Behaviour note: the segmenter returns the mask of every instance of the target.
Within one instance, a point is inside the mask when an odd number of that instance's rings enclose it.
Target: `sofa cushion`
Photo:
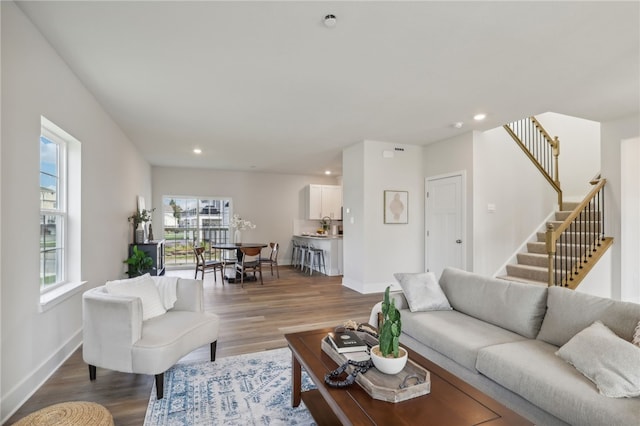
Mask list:
[[[166,310],[160,297],[158,289],[148,273],[138,277],[128,279],[108,281],[105,285],[108,293],[115,295],[137,297],[141,299],[143,320],[147,320],[166,313]]]
[[[486,277],[476,274],[452,268],[446,268],[440,279],[440,284],[452,307],[456,310],[482,320],[514,332],[529,338],[535,338],[538,333],[545,313],[547,298],[547,287],[513,282]]]
[[[427,273],[395,273],[394,276],[400,285],[402,289],[410,308],[411,312],[438,310],[450,310],[452,309],[445,295],[432,272]]]
[[[599,320],[617,335],[628,341],[632,340],[634,330],[640,318],[640,304],[625,302],[589,295],[581,292],[560,287],[550,287],[548,290],[547,311],[537,338],[551,344],[558,346],[564,345],[577,333]]]
[[[631,343],[620,338],[598,320],[590,326],[578,333],[557,351],[556,355],[568,362],[589,379],[595,383],[602,395],[615,398],[640,396],[640,349]]]
[[[591,426],[614,425],[629,425],[636,424],[640,415],[640,398],[627,398],[613,399],[601,395],[594,384],[573,367],[555,355],[559,347],[537,340],[525,340],[521,341],[492,346],[481,349],[478,354],[476,367],[479,372],[546,411],[572,425]]]
[[[475,372],[476,359],[478,350],[487,346],[508,342],[523,340],[522,336],[456,311],[433,311],[412,313],[407,310],[401,310],[402,326],[403,333],[417,340],[436,351],[449,357],[459,364]]]

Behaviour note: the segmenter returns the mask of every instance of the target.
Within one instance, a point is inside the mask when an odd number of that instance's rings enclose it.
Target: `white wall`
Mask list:
[[[351,173],[344,173],[343,178],[345,212],[348,207],[351,213],[344,215],[344,268],[343,285],[362,293],[381,292],[389,285],[395,283],[393,272],[424,272],[424,177],[422,169],[422,147],[373,141],[364,141],[358,146],[349,148],[343,156],[343,170],[349,170],[352,166],[363,171],[362,176],[355,176]],[[385,190],[400,190],[409,192],[408,205],[408,224],[384,224],[383,194]],[[383,151],[393,151],[393,158],[383,158]],[[394,151],[398,147],[405,151]]]
[[[151,169],[127,138],[13,2],[2,2],[1,46],[2,72],[2,101],[1,189],[2,201],[0,214],[2,234],[0,266],[1,316],[1,419],[5,421],[80,344],[82,323],[81,294],[76,294],[47,311],[39,312],[39,155],[40,115],[45,116],[82,142],[82,279],[88,281],[87,288],[103,284],[106,280],[121,277],[131,234],[127,218],[135,209],[136,194],[151,198]]]
[[[0,349],[0,424],[3,419],[2,412],[3,414],[2,405],[3,407],[1,386],[2,380],[2,352]],[[0,176],[2,176],[2,124],[1,101],[0,104]],[[0,322],[2,317],[2,263],[0,260]],[[2,186],[0,183],[0,241],[2,241]],[[0,34],[2,34],[2,7],[0,4]],[[2,81],[2,58],[0,54],[0,81]],[[3,99],[2,92],[2,84],[0,84],[0,100]],[[0,242],[0,259],[2,259],[2,245]],[[0,325],[0,343],[2,340],[2,328]]]
[[[463,171],[466,171],[466,204],[467,208],[466,217],[466,234],[462,237],[465,250],[466,264],[464,269],[470,270],[473,263],[473,194],[474,190],[473,181],[473,133],[469,132],[452,138],[435,143],[427,145],[423,147],[423,161],[424,173],[426,178]]]
[[[474,195],[473,206],[474,254],[473,271],[485,275],[493,275],[538,226],[557,206],[557,195],[541,174],[502,127],[484,132],[475,132],[473,145],[474,159]],[[495,212],[488,212],[488,204],[495,205]]]
[[[365,235],[365,221],[361,220],[365,215],[365,167],[365,143],[358,143],[343,150],[343,280],[343,284],[352,288],[362,287],[365,279],[365,270],[367,262],[363,248],[366,242]]]
[[[640,138],[621,140],[621,192],[622,196],[621,205],[621,226],[622,232],[620,244],[621,248],[621,300],[630,301],[640,303],[640,261],[640,220],[640,167]]]
[[[611,281],[613,285],[611,289],[611,297],[615,299],[621,299],[623,295],[635,294],[638,290],[639,282],[634,280],[627,271],[623,271],[621,246],[620,242],[625,231],[622,227],[622,205],[621,144],[623,140],[637,138],[640,134],[640,118],[637,114],[629,117],[622,118],[601,124],[601,151],[602,175],[608,180],[605,189],[605,234],[614,237],[614,243],[610,249],[612,253]],[[640,257],[640,252],[625,252],[625,256],[637,261]]]
[[[549,112],[535,116],[552,138],[558,136],[560,143],[559,168],[559,175],[564,201],[582,201],[584,197],[591,189],[589,182],[600,170],[600,123],[589,120]]]
[[[153,205],[156,209],[153,218],[155,238],[162,238],[162,196],[228,197],[233,201],[233,211],[256,225],[256,229],[243,231],[243,241],[268,242],[278,242],[281,246],[278,263],[289,264],[291,254],[291,239],[294,229],[294,222],[302,219],[306,216],[305,197],[305,187],[310,184],[339,184],[336,177],[223,171],[191,168],[152,167]]]

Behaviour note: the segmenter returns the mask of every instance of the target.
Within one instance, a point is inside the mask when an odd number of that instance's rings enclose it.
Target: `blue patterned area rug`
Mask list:
[[[217,359],[215,362],[179,363],[165,373],[164,398],[157,401],[155,383],[152,391],[144,422],[144,426],[243,425],[316,425],[303,401],[298,408],[291,407],[291,351],[287,348],[279,349]],[[316,388],[303,369],[302,382],[302,389],[306,390]]]

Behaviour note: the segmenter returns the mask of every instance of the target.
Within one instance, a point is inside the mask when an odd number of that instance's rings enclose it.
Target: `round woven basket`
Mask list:
[[[73,401],[52,405],[39,410],[25,417],[14,424],[21,426],[33,426],[37,425],[44,426],[60,425],[77,426],[84,426],[88,425],[97,426],[110,426],[114,425],[113,417],[107,409],[101,405],[96,403],[83,401]]]

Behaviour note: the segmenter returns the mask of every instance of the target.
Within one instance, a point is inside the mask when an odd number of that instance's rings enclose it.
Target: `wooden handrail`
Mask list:
[[[600,179],[599,183],[593,187],[591,191],[587,195],[583,201],[579,204],[558,228],[554,230],[554,234],[558,235],[568,228],[571,224],[582,212],[589,204],[598,192],[603,188],[606,183],[606,179],[602,178],[604,179]]]
[[[548,223],[545,236],[546,249],[548,254],[548,286],[558,285],[575,288],[606,250],[612,243],[612,238],[604,238],[604,194],[603,189],[607,180],[598,176],[594,186],[582,201],[555,230],[552,223]],[[562,248],[558,254],[558,243]]]
[[[557,137],[552,138],[536,118],[532,116],[522,120],[503,125],[503,127],[525,154],[534,164],[557,193],[558,199],[558,205],[561,211],[563,208],[563,199],[559,176],[559,166],[560,142]],[[522,138],[528,139],[524,142]]]

